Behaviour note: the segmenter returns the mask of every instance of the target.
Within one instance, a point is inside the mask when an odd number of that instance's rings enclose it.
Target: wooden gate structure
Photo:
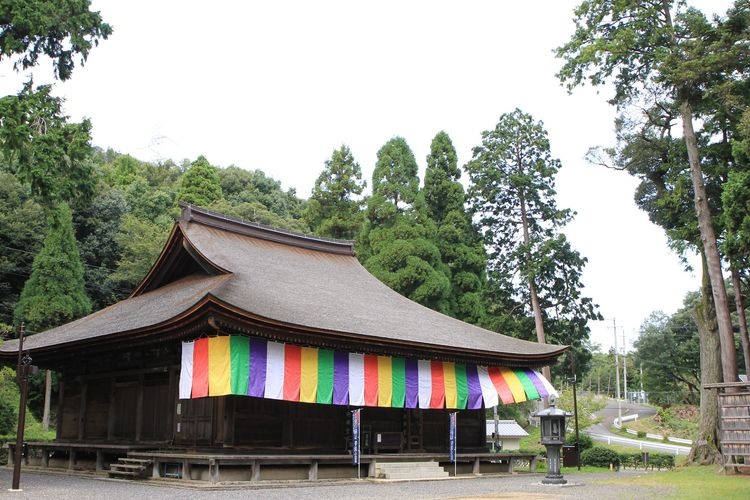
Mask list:
[[[703,388],[719,390],[718,401],[721,438],[720,442],[724,471],[740,468],[750,468],[750,382],[736,382],[732,383],[725,383],[705,384]],[[738,463],[741,457],[743,463]]]

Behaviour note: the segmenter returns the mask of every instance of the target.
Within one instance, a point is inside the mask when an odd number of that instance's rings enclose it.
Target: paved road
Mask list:
[[[0,471],[0,499],[67,500],[85,500],[89,499],[122,500],[142,499],[155,500],[179,499],[224,500],[259,498],[272,500],[281,499],[316,500],[320,499],[375,500],[406,498],[410,500],[433,499],[525,499],[533,500],[565,498],[576,499],[642,499],[661,498],[675,493],[671,488],[662,486],[636,486],[626,480],[637,475],[660,473],[642,471],[608,472],[596,474],[573,474],[566,477],[572,484],[564,487],[541,485],[541,474],[524,474],[500,476],[488,476],[426,481],[390,482],[364,480],[327,482],[323,483],[295,482],[273,485],[188,488],[165,484],[155,485],[149,481],[139,482],[54,474],[24,473],[21,482],[22,492],[9,492],[11,471],[3,467]]]
[[[595,414],[602,417],[602,422],[593,425],[584,431],[596,441],[627,445],[637,447],[644,450],[664,452],[685,455],[689,454],[690,447],[644,440],[626,438],[618,434],[611,433],[610,429],[613,424],[614,420],[618,415],[618,406],[617,401],[613,399],[608,399],[606,407]],[[637,413],[640,417],[653,415],[657,412],[655,408],[634,403],[622,401],[621,404],[622,417]]]

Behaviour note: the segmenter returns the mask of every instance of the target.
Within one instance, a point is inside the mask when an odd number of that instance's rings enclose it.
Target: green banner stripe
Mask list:
[[[405,399],[405,360],[401,358],[392,357],[392,407],[404,407]]]
[[[241,336],[230,336],[230,343],[231,389],[231,394],[242,395],[247,395],[248,391],[249,373],[249,338]]]
[[[334,355],[333,351],[323,349],[319,349],[318,354],[318,374],[317,403],[332,404],[334,372]]]

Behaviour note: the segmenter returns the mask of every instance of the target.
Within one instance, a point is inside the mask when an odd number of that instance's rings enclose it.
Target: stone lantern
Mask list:
[[[545,446],[547,450],[547,473],[545,477],[542,481],[543,484],[567,484],[560,471],[561,462],[560,457],[560,453],[565,437],[565,418],[573,415],[555,407],[555,399],[550,397],[550,407],[536,413],[534,416],[540,418],[541,440],[541,444]]]

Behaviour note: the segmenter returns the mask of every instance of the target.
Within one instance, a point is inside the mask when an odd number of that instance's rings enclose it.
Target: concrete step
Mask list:
[[[126,471],[110,470],[108,473],[110,477],[130,477],[137,478],[142,476],[143,475],[139,472],[130,472]]]
[[[122,463],[141,464],[145,465],[149,465],[153,462],[149,459],[145,459],[127,458],[120,458],[119,457],[118,462]]]
[[[134,470],[138,470],[142,471],[146,469],[147,464],[128,464],[118,463],[109,464],[111,469]]]
[[[449,473],[444,470],[438,462],[431,461],[427,462],[384,462],[376,464],[376,477],[388,479],[431,479],[448,477]]]

